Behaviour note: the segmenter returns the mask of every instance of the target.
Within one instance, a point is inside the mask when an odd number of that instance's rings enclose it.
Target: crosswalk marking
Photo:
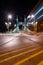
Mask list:
[[[43,61],[41,61],[41,62],[36,65],[43,65]]]
[[[31,52],[36,50],[40,48],[39,46],[39,48],[35,48],[31,50],[26,51],[22,53],[20,53],[14,56],[6,58],[0,61],[0,63],[7,61],[12,59],[23,55]]]
[[[43,49],[42,51],[39,51],[39,52],[32,55],[26,58],[25,58],[14,64],[12,65],[19,65],[32,58],[42,53],[43,53]]]
[[[26,48],[22,48],[20,49],[19,49],[15,51],[5,53],[0,55],[0,57],[10,54],[14,52],[18,52],[26,49]],[[32,46],[28,47],[27,45],[27,48],[30,48],[34,46]]]

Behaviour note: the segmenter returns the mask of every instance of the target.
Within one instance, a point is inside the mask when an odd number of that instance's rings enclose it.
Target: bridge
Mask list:
[[[17,19],[17,25],[15,29],[14,28],[13,33],[19,33],[20,31],[29,32],[31,31],[26,27],[26,23],[25,22],[27,21],[23,22],[22,21],[20,22],[19,23]]]

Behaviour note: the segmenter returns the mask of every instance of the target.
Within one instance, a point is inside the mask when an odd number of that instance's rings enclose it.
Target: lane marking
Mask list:
[[[0,44],[0,46],[4,45],[12,41],[13,40],[15,39],[13,38],[8,41],[4,43]]]
[[[6,58],[2,60],[0,60],[0,63],[5,62],[12,59],[23,55],[29,53],[38,49],[40,48],[34,48],[36,49],[29,50],[22,53],[17,54],[17,55]]]
[[[10,54],[14,52],[22,51],[23,50],[33,47],[33,46],[28,47],[30,46],[25,46],[28,48],[22,48],[15,51],[5,53],[0,55],[0,57]]]
[[[1,44],[0,45],[1,46],[10,42],[13,40],[14,40],[14,36],[12,39],[10,39],[7,41]],[[15,36],[16,39],[18,37],[16,36]]]
[[[41,62],[36,65],[43,65],[43,61],[41,61]]]
[[[39,43],[37,41],[33,40],[30,38],[24,37],[27,39],[36,43]]]
[[[28,58],[25,58],[14,64],[12,65],[19,65],[27,61],[32,58],[33,58],[38,55],[42,53],[43,53],[43,49],[42,51],[40,51],[32,55],[27,57]]]

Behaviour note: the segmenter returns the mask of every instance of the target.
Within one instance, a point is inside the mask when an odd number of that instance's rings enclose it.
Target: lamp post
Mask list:
[[[33,26],[34,24],[34,31],[37,32],[37,23],[39,22],[36,22],[35,17],[34,15],[30,16],[34,19]]]
[[[9,13],[7,17],[8,21],[9,22],[5,22],[6,27],[7,26],[8,31],[9,33],[9,28],[11,25],[10,19],[12,19],[12,15],[10,14]]]
[[[18,21],[18,15],[16,19],[17,25],[17,34],[19,32]]]
[[[34,20],[34,21],[33,21],[29,24],[32,24],[34,27],[34,32],[35,30],[35,22],[36,22],[35,19],[35,15],[31,14],[33,15],[30,15],[26,18],[29,19],[30,18]]]
[[[35,22],[35,16],[34,15],[30,15],[32,16],[30,17],[34,19],[34,24]]]
[[[6,27],[7,25],[8,33],[9,31],[9,27],[11,26],[11,22],[5,22]]]
[[[26,18],[28,19],[30,18],[34,19],[34,23],[35,21],[35,17],[32,13],[32,15],[30,15]]]
[[[17,23],[17,28],[18,26],[18,15],[16,19]]]

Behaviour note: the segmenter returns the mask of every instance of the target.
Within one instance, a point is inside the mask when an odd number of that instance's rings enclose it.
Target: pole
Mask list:
[[[18,31],[18,15],[16,19],[17,23],[17,33]]]
[[[24,17],[24,31],[26,28],[26,17]]]

